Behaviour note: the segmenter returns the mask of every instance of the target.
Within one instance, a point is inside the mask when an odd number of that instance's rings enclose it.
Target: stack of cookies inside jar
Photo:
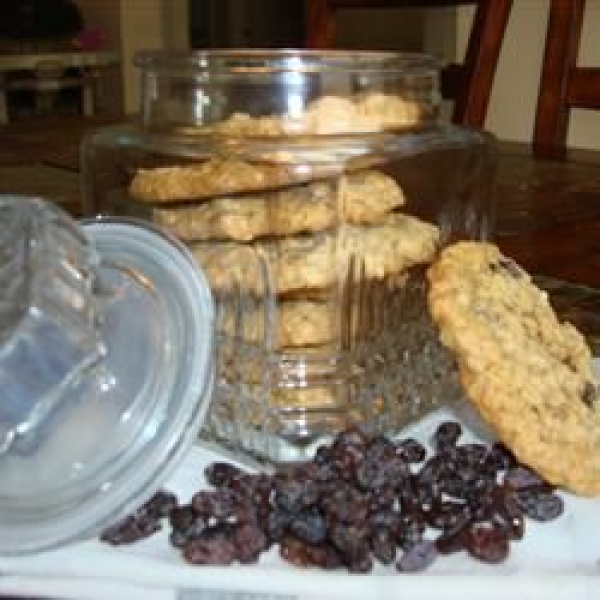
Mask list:
[[[217,304],[218,384],[209,421],[210,434],[279,461],[308,455],[322,438],[358,422],[373,429],[393,430],[430,408],[448,365],[425,312],[422,274],[439,249],[442,237],[437,223],[411,211],[401,182],[388,167],[389,156],[371,149],[380,134],[417,127],[426,116],[419,103],[373,91],[346,97],[324,96],[309,103],[299,116],[253,116],[237,111],[221,121],[187,130],[186,135],[213,140],[214,152],[202,159],[136,170],[127,194],[160,226],[185,242],[209,280]]]

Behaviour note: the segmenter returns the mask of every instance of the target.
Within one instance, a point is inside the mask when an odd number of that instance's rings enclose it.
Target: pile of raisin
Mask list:
[[[443,555],[462,552],[487,563],[499,563],[508,556],[510,543],[524,537],[526,517],[538,521],[550,521],[563,513],[563,502],[551,485],[520,463],[503,444],[459,443],[462,432],[459,422],[441,422],[432,437],[433,454],[412,437],[399,440],[367,436],[358,429],[340,432],[331,444],[320,447],[311,461],[280,468],[272,475],[249,473],[227,462],[216,462],[206,468],[205,477],[211,488],[199,490],[188,504],[179,505],[173,495],[162,491],[134,514],[104,532],[100,538],[112,544],[128,543],[156,532],[166,518],[170,525],[170,541],[189,563],[221,565],[256,562],[262,553],[277,544],[281,556],[293,565],[329,569],[344,568],[355,573],[368,573],[376,562],[395,566],[399,572],[422,571]]]

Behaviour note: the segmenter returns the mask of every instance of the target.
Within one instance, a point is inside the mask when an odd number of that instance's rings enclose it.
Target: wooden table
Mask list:
[[[575,323],[586,335],[595,352],[600,354],[600,152],[571,152],[567,160],[561,161],[545,160],[533,157],[528,146],[504,143],[499,145],[499,159],[497,185],[498,218],[496,240],[501,249],[534,275],[539,285],[548,290],[551,299],[561,317]]]
[[[498,209],[497,240],[500,246],[530,271],[600,288],[600,155],[592,152],[572,152],[567,161],[556,161],[533,158],[527,147],[507,143],[499,145],[500,154],[497,181],[497,197]]]

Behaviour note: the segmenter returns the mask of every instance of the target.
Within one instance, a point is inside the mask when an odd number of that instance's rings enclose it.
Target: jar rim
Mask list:
[[[138,68],[146,70],[171,70],[175,68],[192,70],[196,72],[229,74],[260,75],[279,72],[320,72],[361,73],[375,72],[382,73],[436,73],[441,69],[440,61],[434,56],[426,53],[412,52],[399,52],[379,50],[324,50],[302,49],[256,49],[220,49],[183,51],[169,50],[142,50],[135,55],[134,63]]]

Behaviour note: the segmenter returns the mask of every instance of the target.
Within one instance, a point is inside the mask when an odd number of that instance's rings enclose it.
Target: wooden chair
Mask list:
[[[513,0],[306,0],[306,47],[311,48],[330,48],[334,43],[336,10],[345,9],[368,8],[433,7],[473,4],[477,6],[468,42],[465,58],[462,64],[448,64],[441,73],[441,90],[444,98],[454,100],[452,120],[456,123],[480,128],[484,126],[492,86],[507,23]]]
[[[81,98],[81,115],[90,117],[94,112],[94,90],[96,75],[89,70],[84,71],[80,69],[73,68],[69,69],[62,61],[56,58],[38,60],[32,69],[25,70],[25,74],[14,78],[5,77],[0,84],[2,94],[4,98],[0,105],[0,123],[8,123],[8,109],[6,95],[11,92],[30,92],[34,94],[35,103],[34,112],[36,116],[46,116],[55,114],[58,95],[63,90],[75,89],[80,90]]]
[[[545,157],[562,158],[566,157],[566,145],[571,108],[600,109],[600,68],[581,67],[577,64],[586,0],[551,0],[534,130],[533,150],[536,155]]]

